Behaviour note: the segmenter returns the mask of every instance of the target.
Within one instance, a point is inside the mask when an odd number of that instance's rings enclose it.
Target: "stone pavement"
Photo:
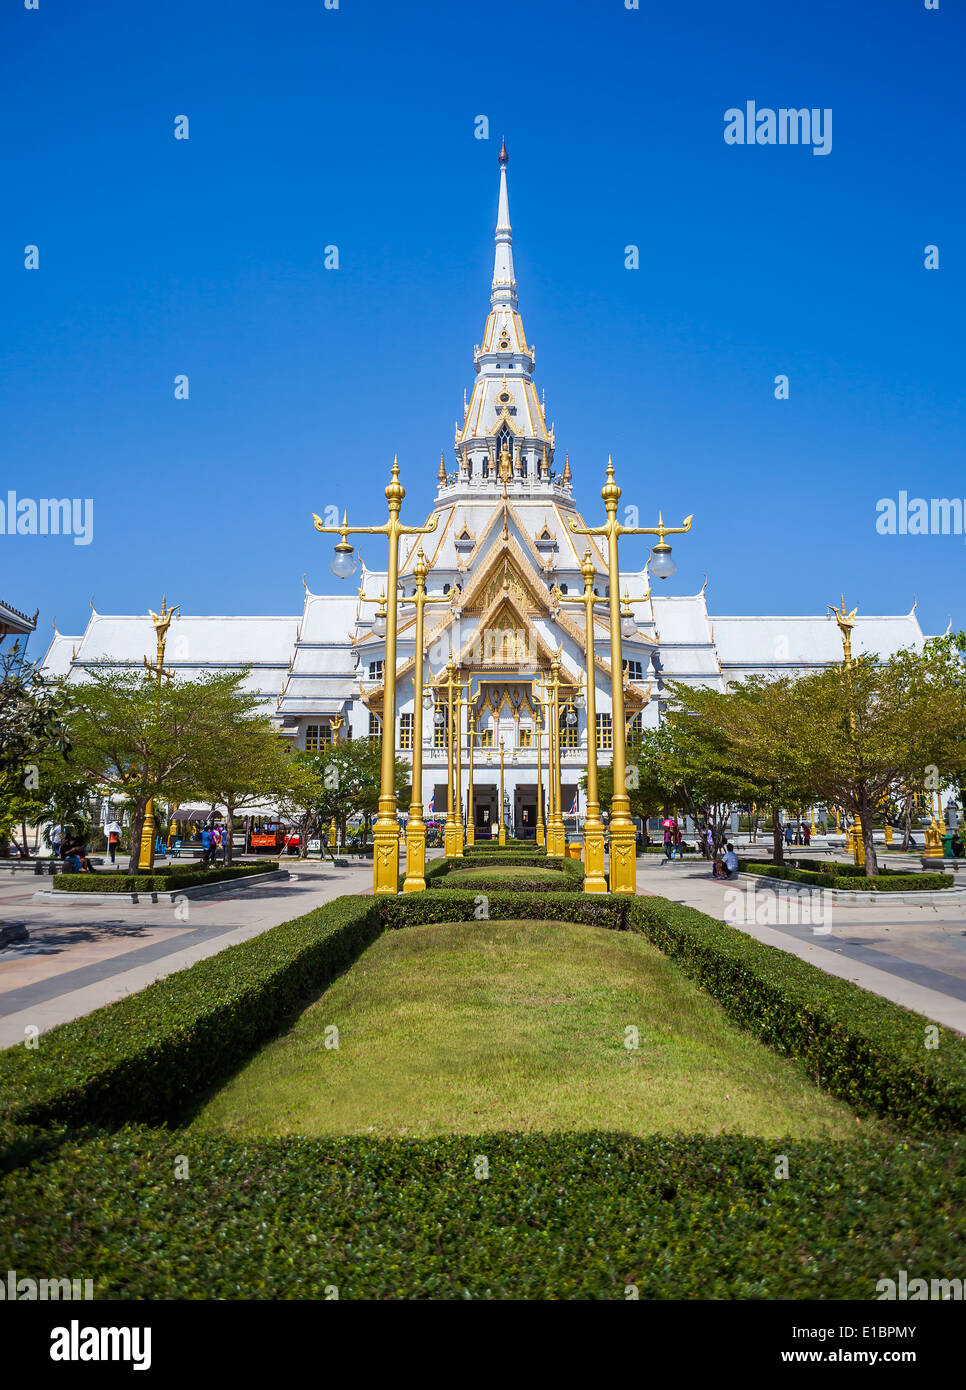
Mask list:
[[[188,900],[178,910],[166,904],[101,904],[36,902],[33,895],[39,885],[49,886],[49,880],[18,874],[0,880],[0,921],[23,921],[30,932],[29,942],[0,950],[0,1048],[21,1042],[29,1025],[44,1031],[143,988],[154,981],[346,893],[371,891],[372,861],[339,870],[324,862],[285,860],[291,878],[216,897]]]
[[[891,902],[885,893],[876,904],[817,903],[812,894],[810,912],[797,911],[795,900],[782,899],[761,880],[744,874],[732,884],[714,879],[704,861],[663,862],[657,855],[638,858],[638,891],[684,903],[730,924],[759,940],[799,956],[831,974],[838,975],[955,1030],[966,1034],[966,902],[917,906]]]

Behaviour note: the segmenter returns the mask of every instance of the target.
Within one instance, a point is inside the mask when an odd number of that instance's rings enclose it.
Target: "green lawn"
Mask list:
[[[502,865],[486,867],[470,867],[451,870],[445,877],[446,884],[456,885],[464,881],[491,875],[502,880],[506,880],[510,887],[514,881],[524,880],[528,882],[558,885],[564,892],[570,885],[570,880],[566,878],[562,870],[549,868],[538,865]]]
[[[324,1135],[425,1136],[466,1133],[607,1129],[642,1135],[663,1131],[841,1138],[876,1129],[812,1086],[796,1062],[781,1059],[736,1026],[664,956],[638,935],[556,922],[440,923],[386,933],[277,1039],[252,1059],[195,1117],[192,1127],[248,1135]],[[627,1027],[639,1029],[639,1050],[624,1046]],[[335,1024],[340,1047],[327,1049],[325,1029]]]

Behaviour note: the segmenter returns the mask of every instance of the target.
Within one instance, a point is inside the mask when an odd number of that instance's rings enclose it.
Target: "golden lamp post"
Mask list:
[[[413,679],[414,703],[411,798],[406,833],[406,874],[403,886],[403,892],[417,892],[425,890],[426,827],[422,799],[422,771],[423,709],[432,708],[433,696],[424,687],[424,610],[427,604],[452,603],[452,596],[429,596],[426,591],[426,581],[429,570],[423,550],[420,544],[413,570],[417,590],[410,602],[415,605],[415,663]]]
[[[598,779],[595,684],[594,605],[609,602],[595,595],[593,586],[596,574],[589,545],[585,551],[581,570],[584,580],[584,591],[579,601],[585,610],[587,749],[587,805],[584,824],[584,892],[607,892],[607,881],[605,875],[604,825],[600,814]],[[625,609],[629,611],[629,602],[625,599]]]
[[[337,745],[339,732],[344,721],[341,716],[331,716],[329,723],[332,734],[332,743],[333,747]],[[337,826],[336,817],[333,815],[331,819],[328,834],[328,848],[335,849],[337,845]]]
[[[446,713],[443,717],[446,723],[447,733],[448,798],[447,817],[444,829],[444,854],[448,857],[463,857],[462,817],[457,815],[454,803],[454,735],[457,724],[457,700],[463,689],[468,688],[468,683],[458,681],[456,664],[451,653],[447,661],[445,680],[440,681],[439,688],[446,692]],[[443,712],[437,709],[436,718]]]
[[[167,634],[174,616],[179,610],[179,605],[166,608],[166,596],[163,595],[160,615],[149,610],[155,632],[157,645],[156,660],[154,665],[143,657],[145,669],[154,675],[156,682],[155,705],[155,718],[157,724],[160,720],[161,683],[164,677],[173,675],[164,669],[164,658]],[[155,832],[154,797],[147,801],[142,828],[138,864],[139,870],[150,870],[154,863]]]
[[[348,578],[356,571],[357,562],[347,538],[349,534],[378,534],[386,536],[388,544],[387,607],[385,643],[383,732],[378,817],[373,831],[374,847],[373,890],[375,894],[395,894],[398,890],[399,860],[399,829],[395,788],[395,722],[398,601],[399,540],[402,535],[421,536],[436,530],[439,518],[435,513],[425,527],[409,527],[401,524],[399,517],[405,491],[399,480],[398,460],[394,458],[390,482],[384,490],[390,516],[384,525],[376,527],[349,527],[345,512],[342,527],[326,527],[318,516],[314,514],[315,529],[321,533],[340,535],[330,567],[338,578]]]
[[[500,788],[498,844],[503,848],[506,844],[506,830],[504,814],[504,740],[501,736],[499,745],[500,757]]]
[[[658,541],[651,551],[650,574],[660,579],[670,578],[676,568],[665,535],[687,533],[691,528],[692,516],[687,517],[681,527],[665,527],[660,513],[657,527],[626,527],[617,522],[617,511],[622,491],[615,481],[612,461],[608,458],[607,479],[601,493],[607,516],[606,522],[599,527],[581,528],[573,518],[568,521],[573,534],[606,537],[608,550],[609,597],[613,741],[613,792],[610,822],[610,892],[631,895],[636,892],[636,836],[632,820],[626,782],[626,728],[623,685],[622,622],[619,588],[620,577],[618,547],[619,537],[626,535],[657,535]]]
[[[843,647],[843,664],[847,688],[851,690],[851,671],[852,663],[851,640],[857,609],[847,610],[843,594],[840,608],[828,605],[828,614],[834,616],[842,637]],[[846,843],[853,856],[855,866],[865,866],[865,848],[861,818],[856,815],[846,833]],[[855,736],[855,718],[850,699],[849,724],[854,745]]]
[[[544,810],[542,779],[542,739],[545,732],[542,722],[542,714],[538,712],[543,707],[538,705],[538,711],[535,715],[533,731],[537,744],[537,797],[535,839],[537,847],[545,847],[545,833]]]
[[[549,679],[539,683],[546,696],[544,703],[547,712],[548,732],[549,789],[546,846],[548,856],[560,857],[566,854],[566,835],[561,808],[560,704],[559,697],[562,682],[560,678],[561,654],[559,650],[552,655]]]

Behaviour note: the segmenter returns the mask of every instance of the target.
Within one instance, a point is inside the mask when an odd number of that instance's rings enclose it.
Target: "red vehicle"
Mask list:
[[[286,828],[281,822],[273,821],[262,821],[252,824],[249,835],[249,851],[256,853],[266,852],[273,853],[279,853],[286,844]]]

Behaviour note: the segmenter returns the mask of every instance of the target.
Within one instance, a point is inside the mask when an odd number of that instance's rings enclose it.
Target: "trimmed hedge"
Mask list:
[[[628,909],[628,925],[640,931],[723,1006],[728,1015],[778,1052],[799,1058],[816,1084],[853,1106],[898,1119],[914,1128],[962,1130],[966,1127],[966,1039],[924,1017],[821,970],[780,949],[766,945],[694,909],[659,897],[631,899]],[[939,1047],[926,1048],[933,1028],[938,1028]]]
[[[90,874],[55,874],[52,880],[54,889],[76,892],[132,893],[171,892],[178,888],[231,880],[279,870],[279,862],[266,860],[264,863],[213,867],[200,870],[167,868],[147,874],[96,871]]]
[[[0,1117],[18,1124],[168,1122],[266,1040],[304,999],[313,997],[383,929],[434,922],[476,920],[479,894],[472,886],[385,898],[346,896],[211,957],[132,996],[44,1034],[38,1049],[15,1048],[0,1052]],[[660,898],[617,898],[564,891],[512,891],[504,885],[487,892],[486,918],[559,920],[641,932],[722,1005],[728,1015],[781,1054],[799,1057],[814,1081],[849,1104],[898,1119],[915,1128],[961,1130],[966,1126],[966,1038],[940,1027],[938,1048],[928,1049],[930,1021],[688,907]]]
[[[818,887],[848,891],[891,892],[930,891],[950,888],[956,883],[953,875],[920,872],[906,873],[896,870],[885,870],[873,877],[856,875],[854,865],[829,865],[818,871],[770,863],[759,863],[748,861],[739,863],[741,871],[755,875]]]
[[[393,1139],[239,1140],[224,1136],[127,1129],[115,1134],[82,1137],[51,1157],[7,1176],[0,1188],[0,1234],[8,1264],[21,1277],[45,1277],[66,1267],[93,1279],[96,1299],[325,1299],[335,1285],[340,1299],[589,1299],[625,1301],[631,1284],[642,1299],[875,1299],[877,1281],[905,1267],[927,1276],[960,1274],[963,1261],[962,1229],[954,1218],[966,1183],[966,1143],[776,1141],[727,1135],[634,1137],[603,1133]],[[787,1155],[791,1180],[775,1179],[775,1152]],[[488,1157],[489,1181],[474,1177],[477,1154]],[[175,1178],[180,1156],[188,1159],[187,1178]]]
[[[119,1001],[44,1033],[36,1050],[17,1046],[0,1052],[0,1116],[17,1124],[72,1123],[118,1124],[128,1121],[167,1123],[203,1090],[219,1081],[275,1032],[283,1019],[305,999],[318,993],[384,929],[377,898],[356,896],[337,899],[239,945],[232,946]]]
[[[436,862],[442,865],[431,877],[427,874],[427,885],[448,890],[461,889],[487,893],[494,892],[557,892],[572,893],[581,891],[584,877],[584,865],[579,861],[543,855],[536,864],[529,861],[483,859],[467,864],[455,858]],[[505,873],[506,868],[516,870],[519,876],[510,876]],[[458,881],[452,881],[455,874],[459,875]]]

